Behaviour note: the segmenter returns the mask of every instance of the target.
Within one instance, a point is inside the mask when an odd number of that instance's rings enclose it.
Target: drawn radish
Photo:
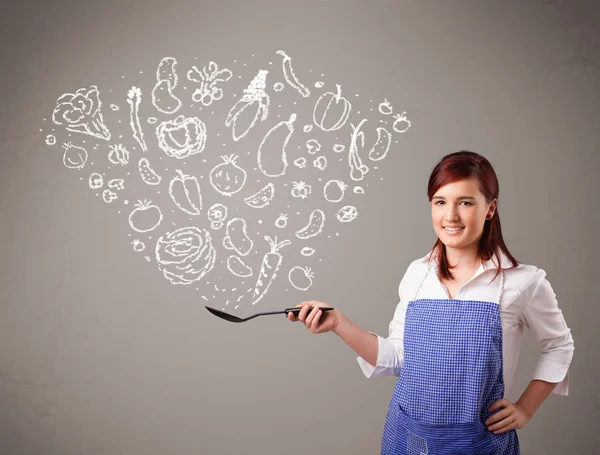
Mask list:
[[[306,291],[312,286],[314,275],[309,267],[296,266],[289,270],[288,277],[291,285],[295,288],[299,290]]]
[[[268,290],[271,284],[276,277],[282,262],[282,256],[279,252],[280,249],[292,243],[288,240],[285,240],[277,244],[277,237],[274,239],[268,236],[264,236],[265,239],[271,247],[270,251],[264,255],[263,260],[254,290],[252,304],[254,305],[262,299]]]
[[[324,186],[323,190],[325,199],[329,202],[335,203],[339,202],[344,198],[345,192],[348,187],[349,186],[340,180],[329,180]]]
[[[411,126],[411,121],[407,119],[406,115],[406,111],[405,111],[401,114],[397,114],[399,115],[394,116],[395,122],[394,120],[393,127],[394,131],[398,132],[399,133],[403,133],[407,131]],[[400,124],[402,123],[406,123],[406,127],[404,129],[400,129]]]
[[[268,131],[261,142],[258,148],[257,158],[258,166],[262,173],[269,177],[276,177],[284,174],[288,166],[287,155],[287,147],[291,137],[294,132],[294,125],[297,115],[293,112],[287,121],[281,121]],[[263,150],[270,153],[263,156]],[[271,153],[276,154],[271,157]]]
[[[65,143],[63,146],[64,149],[63,162],[66,168],[79,170],[84,167],[87,161],[88,157],[88,153],[84,148],[77,146],[72,145],[72,143]]]

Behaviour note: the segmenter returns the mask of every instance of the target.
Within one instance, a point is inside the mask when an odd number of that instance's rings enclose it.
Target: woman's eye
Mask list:
[[[473,204],[467,201],[462,201],[463,203],[468,205],[472,205]]]

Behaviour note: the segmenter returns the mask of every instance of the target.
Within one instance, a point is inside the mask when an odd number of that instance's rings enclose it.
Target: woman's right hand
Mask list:
[[[318,334],[336,330],[342,315],[339,311],[335,309],[325,312],[324,312],[319,308],[331,307],[330,305],[316,301],[307,301],[295,306],[302,309],[297,316],[290,312],[289,312],[287,316],[290,321],[296,322],[300,321],[308,328],[311,333]]]

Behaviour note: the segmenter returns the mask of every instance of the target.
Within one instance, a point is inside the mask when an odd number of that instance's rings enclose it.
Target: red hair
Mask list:
[[[485,197],[488,204],[499,197],[499,184],[495,171],[488,160],[475,152],[462,150],[447,155],[436,165],[432,172],[429,180],[427,193],[430,202],[437,191],[443,186],[460,180],[472,178],[478,181],[480,191]],[[507,256],[515,268],[520,263],[511,255],[503,240],[499,213],[497,207],[491,219],[486,219],[482,236],[479,243],[478,256],[483,261],[490,260],[495,253],[500,270],[501,260],[498,250],[499,249]],[[438,274],[445,279],[453,279],[444,245],[438,237],[431,251],[430,261],[436,249],[439,251]],[[499,271],[494,278],[498,275]]]

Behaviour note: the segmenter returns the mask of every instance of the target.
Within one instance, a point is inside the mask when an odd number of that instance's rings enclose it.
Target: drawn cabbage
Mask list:
[[[101,111],[101,103],[97,86],[93,85],[88,88],[80,88],[74,93],[65,93],[57,99],[57,104],[53,112],[53,121],[58,125],[66,124],[66,129],[70,131],[86,134],[106,140],[110,140],[111,134],[105,125]]]

